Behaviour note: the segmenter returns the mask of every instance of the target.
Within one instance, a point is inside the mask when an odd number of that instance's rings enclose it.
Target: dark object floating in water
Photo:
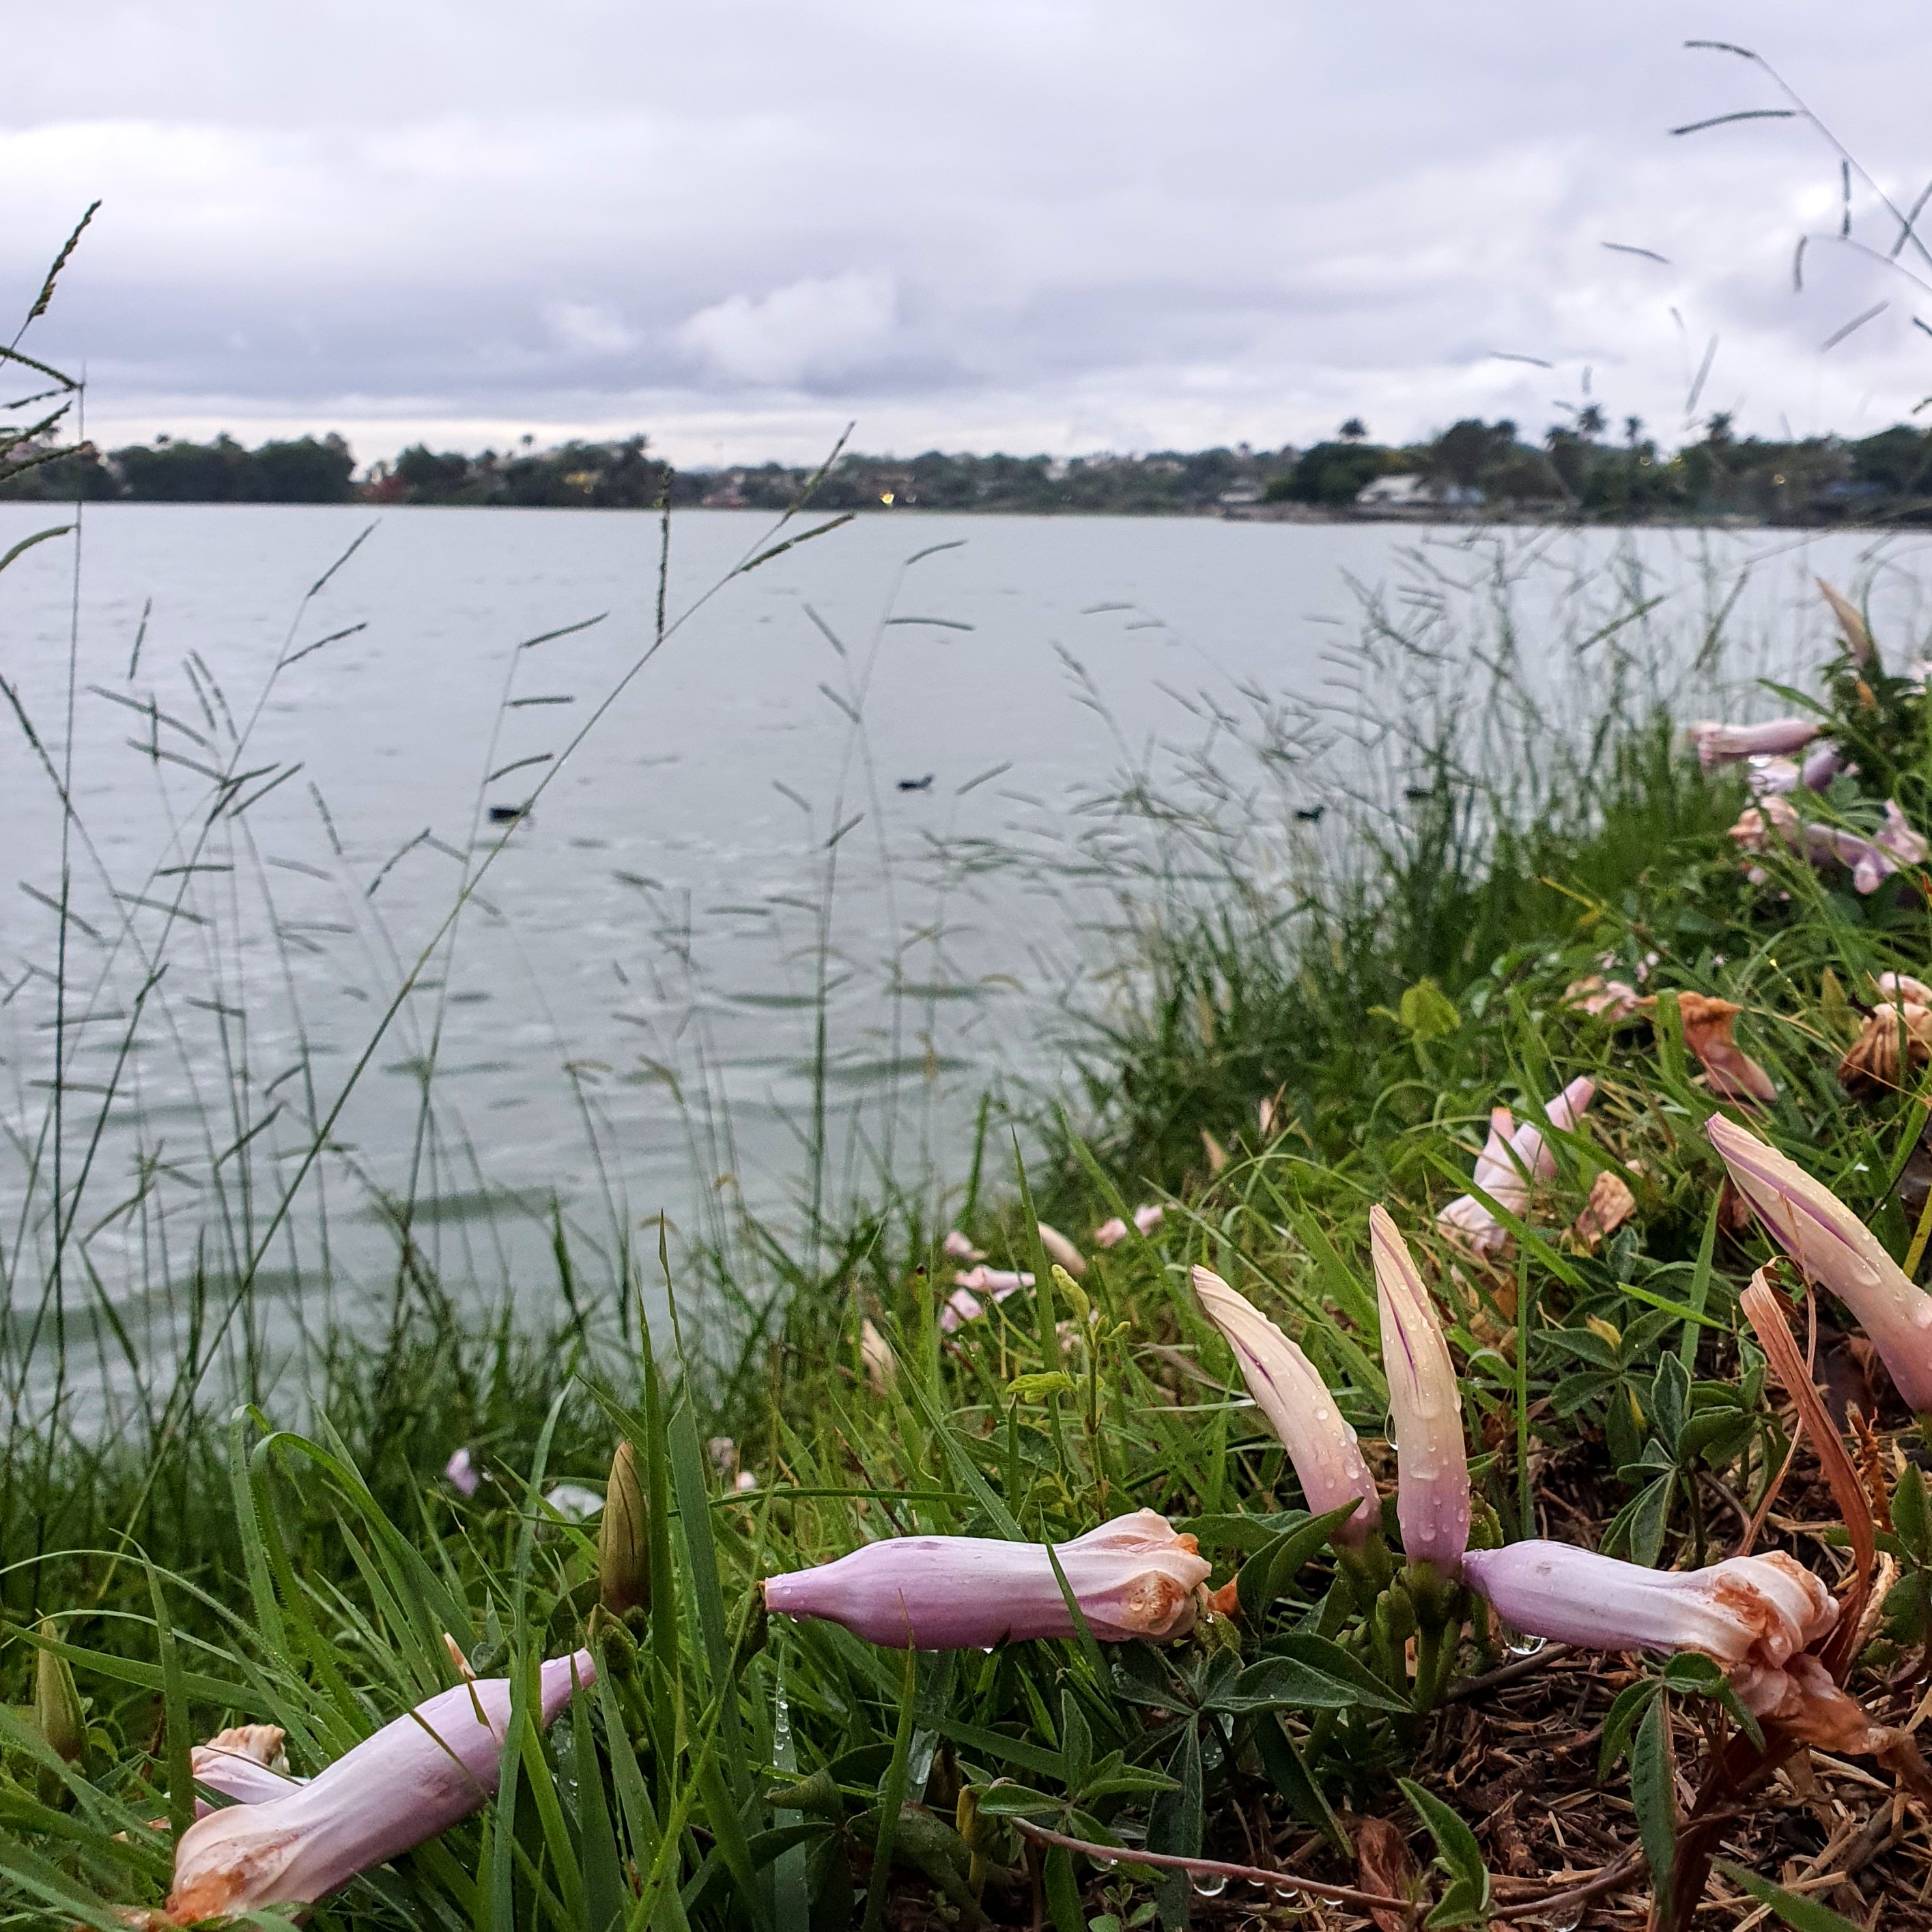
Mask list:
[[[1434,788],[1410,786],[1405,789],[1405,798],[1412,802],[1426,801],[1436,795]]]
[[[897,781],[897,789],[902,792],[913,792],[928,790],[934,782],[935,774],[928,773],[920,778],[901,778]]]
[[[1325,806],[1318,805],[1311,807],[1296,808],[1294,815],[1298,820],[1310,824],[1319,824],[1325,809]]]
[[[487,808],[490,823],[498,824],[511,824],[523,820],[528,814],[530,808],[527,804],[520,805],[492,804]]]

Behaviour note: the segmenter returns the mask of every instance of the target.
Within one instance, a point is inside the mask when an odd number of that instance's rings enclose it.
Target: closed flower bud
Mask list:
[[[772,1612],[836,1622],[869,1641],[891,1648],[938,1650],[988,1648],[1010,1640],[1072,1637],[1077,1633],[1046,1546],[999,1539],[916,1535],[875,1542],[826,1565],[765,1580],[764,1604]],[[1150,1510],[1126,1514],[1054,1549],[1062,1574],[1092,1636],[1106,1642],[1184,1635],[1195,1623],[1198,1590],[1210,1570],[1190,1536],[1177,1536],[1165,1519]]]
[[[1786,717],[1752,725],[1738,725],[1708,721],[1692,725],[1689,732],[1703,768],[1708,771],[1729,763],[1760,754],[1786,755],[1803,748],[1819,735],[1822,726],[1817,720]]]
[[[1916,1413],[1932,1412],[1932,1298],[1912,1283],[1860,1218],[1817,1180],[1748,1130],[1715,1115],[1706,1127],[1741,1196],[1804,1276],[1830,1290],[1850,1308],[1882,1360],[1903,1399]]]
[[[896,1372],[896,1358],[889,1343],[869,1317],[862,1320],[860,1339],[861,1358],[867,1382],[874,1394],[883,1394],[893,1384]]]
[[[1040,1240],[1050,1262],[1077,1278],[1084,1274],[1088,1264],[1086,1258],[1076,1244],[1061,1232],[1042,1221],[1036,1223]]]
[[[612,1460],[598,1532],[598,1594],[603,1608],[620,1619],[634,1610],[649,1610],[652,1586],[646,1508],[632,1444],[627,1438],[620,1442]]]
[[[306,1906],[328,1896],[359,1874],[399,1856],[477,1810],[496,1792],[512,1711],[510,1680],[494,1678],[462,1684],[437,1694],[364,1741],[308,1784],[266,1802],[231,1806],[197,1820],[178,1842],[167,1913],[176,1924],[274,1906]],[[574,1684],[594,1682],[596,1666],[587,1650],[542,1665],[537,1720],[547,1726],[569,1700]]]
[[[1397,1514],[1406,1556],[1453,1578],[1467,1546],[1471,1520],[1471,1503],[1459,1380],[1433,1304],[1393,1220],[1378,1204],[1370,1210],[1372,1254],[1378,1294],[1382,1349],[1398,1466]]]
[[[1250,1394],[1286,1449],[1312,1514],[1322,1516],[1359,1498],[1359,1507],[1336,1533],[1336,1540],[1358,1548],[1378,1519],[1378,1493],[1352,1428],[1339,1412],[1333,1395],[1304,1352],[1275,1324],[1216,1274],[1197,1266],[1192,1281],[1202,1307],[1228,1342]]]
[[[77,1763],[85,1754],[86,1743],[86,1719],[75,1681],[67,1660],[50,1648],[40,1648],[37,1653],[35,1678],[35,1718],[43,1738],[58,1756],[68,1763]],[[59,1630],[52,1618],[41,1618],[38,1634],[46,1642],[59,1641]]]

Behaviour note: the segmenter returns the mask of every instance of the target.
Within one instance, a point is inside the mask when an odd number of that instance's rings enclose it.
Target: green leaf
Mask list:
[[[1666,1529],[1670,1505],[1676,1480],[1674,1471],[1653,1480],[1622,1509],[1605,1531],[1600,1545],[1605,1554],[1628,1552],[1632,1560],[1646,1567],[1654,1568]]]
[[[1277,1716],[1264,1712],[1254,1720],[1251,1733],[1268,1774],[1282,1796],[1304,1823],[1320,1833],[1337,1852],[1346,1856],[1348,1848],[1346,1836],[1294,1741]]]
[[[39,1898],[54,1910],[50,1916],[58,1920],[75,1919],[98,1932],[124,1932],[126,1920],[122,1910],[85,1888],[80,1882],[10,1834],[0,1832],[0,1876],[8,1879],[18,1894]]]
[[[1715,1244],[1724,1198],[1721,1190],[1713,1190],[1711,1208],[1707,1215],[1688,1298],[1688,1304],[1700,1317],[1706,1310],[1712,1270]],[[1678,1358],[1687,1372],[1694,1370],[1699,1339],[1699,1323],[1686,1322],[1678,1344]]]
[[[1675,1354],[1666,1354],[1660,1361],[1653,1382],[1652,1402],[1653,1424],[1658,1436],[1673,1460],[1680,1457],[1680,1442],[1690,1403],[1690,1378],[1682,1360]]]
[[[1450,1808],[1414,1781],[1401,1778],[1398,1781],[1407,1799],[1429,1831],[1436,1846],[1436,1862],[1450,1881],[1440,1900],[1424,1922],[1433,1929],[1480,1923],[1489,1908],[1490,1880],[1479,1846],[1471,1829]]]
[[[1047,1851],[1042,1868],[1043,1888],[1048,1911],[1056,1932],[1088,1932],[1078,1884],[1074,1874],[1072,1852],[1064,1846],[1052,1846]]]
[[[1645,1676],[1618,1693],[1605,1717],[1598,1769],[1599,1782],[1606,1778],[1624,1754],[1636,1725],[1660,1690],[1658,1679]]]
[[[188,1715],[188,1696],[172,1626],[158,1576],[152,1563],[143,1559],[155,1623],[163,1689],[170,1828],[177,1841],[195,1818],[195,1794],[191,1767],[191,1744]]]
[[[982,1814],[991,1816],[1028,1816],[1060,1810],[1064,1801],[1037,1790],[1014,1784],[1003,1784],[983,1790],[979,1796],[979,1809]]]
[[[1735,1460],[1757,1424],[1754,1416],[1732,1411],[1713,1409],[1689,1418],[1678,1438],[1678,1460],[1685,1466],[1700,1460],[1714,1469]]]
[[[1079,1707],[1071,1688],[1062,1690],[1060,1742],[1066,1785],[1070,1792],[1082,1793],[1093,1762],[1091,1731]]]
[[[1238,1599],[1244,1617],[1252,1624],[1285,1592],[1302,1568],[1355,1511],[1358,1505],[1352,1502],[1288,1529],[1241,1566],[1236,1579]]]
[[[1816,1900],[1792,1892],[1737,1864],[1720,1860],[1716,1867],[1726,1877],[1761,1904],[1769,1908],[1777,1918],[1795,1932],[1861,1932],[1862,1928]]]
[[[1354,1656],[1328,1640],[1312,1632],[1294,1630],[1271,1640],[1262,1660],[1243,1676],[1241,1694],[1252,1699],[1256,1692],[1246,1681],[1273,1663],[1285,1661],[1295,1666],[1312,1708],[1330,1708],[1338,1690],[1346,1690],[1349,1701],[1365,1703],[1376,1708],[1408,1713],[1410,1705]]]
[[[75,526],[70,525],[46,528],[16,542],[0,558],[0,571],[3,571],[27,550],[40,543],[69,533]]]
[[[1145,1849],[1161,1854],[1190,1857],[1199,1856],[1203,1834],[1202,1766],[1198,1726],[1192,1721],[1185,1724],[1166,1768],[1175,1788],[1159,1796],[1150,1808]],[[1191,1889],[1184,1872],[1168,1871],[1159,1876],[1154,1887],[1158,1913],[1164,1932],[1178,1932],[1189,1924]]]
[[[605,1784],[598,1761],[592,1730],[591,1696],[580,1683],[573,1686],[572,1724],[577,1788],[578,1835],[582,1868],[584,1920],[587,1932],[603,1932],[622,1922],[629,1893],[622,1878],[614,1827],[606,1799]]]
[[[1660,1927],[1668,1928],[1676,1845],[1678,1818],[1671,1740],[1669,1696],[1660,1690],[1652,1700],[1637,1729],[1631,1755],[1631,1792],[1641,1840],[1651,1871],[1653,1896]]]
[[[1717,1695],[1727,1682],[1724,1671],[1714,1660],[1701,1652],[1688,1651],[1676,1653],[1666,1662],[1660,1674],[1666,1686],[1675,1692],[1708,1696]]]
[[[1362,1706],[1406,1714],[1412,1707],[1358,1664],[1355,1670],[1369,1680],[1365,1685],[1356,1676],[1339,1676],[1292,1658],[1264,1658],[1242,1672],[1236,1681],[1212,1696],[1209,1707],[1229,1714],[1281,1711],[1344,1710]]]
[[[1927,1492],[1924,1475],[1916,1464],[1908,1462],[1894,1486],[1892,1506],[1894,1526],[1904,1544],[1922,1566],[1932,1557],[1932,1512],[1928,1512]]]
[[[1406,989],[1401,997],[1398,1015],[1401,1025],[1417,1040],[1426,1042],[1448,1036],[1459,1029],[1462,1020],[1459,1010],[1432,978],[1424,977]]]
[[[873,1865],[868,1886],[864,1920],[864,1932],[878,1932],[884,1921],[893,1842],[904,1799],[916,1698],[918,1652],[908,1646],[906,1650],[904,1675],[892,1758],[880,1788],[880,1822],[873,1850]]]
[[[1030,1402],[1041,1401],[1048,1394],[1076,1393],[1078,1386],[1072,1376],[1062,1370],[1048,1372],[1022,1374],[1008,1384],[1008,1393],[1020,1401]]]

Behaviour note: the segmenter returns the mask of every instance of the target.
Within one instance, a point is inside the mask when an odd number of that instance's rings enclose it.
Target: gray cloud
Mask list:
[[[96,434],[342,426],[368,457],[421,434],[461,443],[645,429],[677,459],[816,455],[850,416],[865,447],[1081,448],[1311,439],[1358,412],[1380,434],[1411,435],[1472,410],[1542,427],[1583,390],[1671,435],[1708,338],[1720,346],[1700,407],[1736,407],[1756,427],[1869,428],[1900,416],[1932,388],[1932,298],[1880,262],[1821,244],[1793,295],[1790,257],[1800,233],[1837,226],[1836,160],[1798,123],[1754,122],[1673,142],[1671,124],[1776,98],[1742,62],[1681,49],[1686,34],[1743,38],[1774,60],[1904,201],[1932,170],[1918,92],[1932,20],[1907,0],[1818,8],[1808,0],[1628,0],[1616,9],[1531,9],[1514,0],[1350,8],[1242,0],[1185,9],[1148,0],[836,0],[808,9],[752,0],[678,9],[568,0],[537,10],[496,0],[343,0],[301,10],[182,1],[50,9],[17,33],[0,166],[11,204],[0,260],[22,304],[80,205],[106,202],[38,344],[88,367]],[[1894,236],[1862,188],[1857,231],[1883,252]],[[1826,354],[1831,332],[1882,297],[1892,306]],[[1671,266],[1604,249],[1606,239],[1658,250]]]

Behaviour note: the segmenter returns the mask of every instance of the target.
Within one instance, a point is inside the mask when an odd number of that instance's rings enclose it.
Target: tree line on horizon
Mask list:
[[[1615,435],[1600,406],[1588,404],[1532,442],[1510,422],[1464,418],[1432,440],[1404,445],[1378,442],[1358,418],[1309,448],[1218,448],[1065,459],[929,452],[907,459],[848,453],[817,480],[810,501],[823,510],[899,508],[1018,513],[1192,514],[1281,508],[1286,514],[1346,512],[1371,482],[1397,475],[1420,478],[1416,506],[1616,520],[1731,517],[1775,523],[1932,522],[1932,431],[1900,424],[1859,440],[1830,436],[1780,440],[1738,435],[1728,413],[1706,418],[1697,438],[1666,453],[1633,416]],[[420,443],[359,473],[352,449],[339,434],[266,441],[250,450],[225,434],[205,444],[168,436],[104,452],[89,445],[26,469],[0,484],[0,496],[71,501],[386,504],[622,508],[714,507],[779,510],[792,505],[816,471],[776,463],[678,471],[650,452],[645,436],[536,449],[529,436],[508,452],[436,452]]]

